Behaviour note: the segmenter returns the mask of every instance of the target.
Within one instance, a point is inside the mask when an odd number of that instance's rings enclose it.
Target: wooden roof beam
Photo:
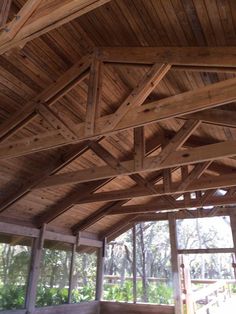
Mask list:
[[[39,107],[42,103],[45,106],[51,106],[62,97],[83,80],[88,76],[88,70],[90,66],[91,58],[90,54],[82,58],[61,76],[59,77],[57,81],[53,83],[33,99],[28,102],[17,112],[4,122],[0,125],[0,142],[4,142],[10,137],[24,127],[36,117],[38,113]]]
[[[119,107],[113,115],[108,118],[103,127],[104,131],[109,131],[114,129],[117,125],[130,110],[135,109],[143,104],[144,101],[160,82],[169,70],[170,70],[171,66],[167,64],[154,64],[148,71],[137,85],[124,101]]]
[[[195,66],[209,66],[232,67],[236,67],[236,47],[231,47],[225,46],[227,47],[102,47],[98,48],[98,54],[100,59],[105,62],[140,64],[167,63],[172,65]]]
[[[120,207],[132,199],[127,199],[129,200],[123,200],[114,202],[110,202],[110,203],[105,205],[100,208],[94,213],[90,215],[82,221],[72,227],[72,232],[76,233],[80,230],[84,230],[86,229],[103,218],[110,213],[111,214],[118,208],[121,206]],[[210,162],[206,162],[208,163],[199,164],[195,166],[195,167],[189,175],[184,182],[185,187],[187,187],[193,180],[198,179],[209,166]],[[166,203],[169,203],[169,207],[173,209],[176,205],[176,200],[175,202],[174,198],[176,199],[179,195],[175,195],[173,199],[171,199],[171,203],[167,198]],[[150,180],[153,182],[148,182],[146,179],[146,185],[148,188],[151,184],[151,188],[155,190],[155,186],[152,184],[157,182],[156,178],[153,179],[155,180]],[[166,199],[163,197],[158,198],[162,201]],[[162,175],[158,178],[162,180]],[[172,169],[168,169],[170,173]],[[126,205],[125,209],[127,209]],[[151,150],[150,153],[152,152]]]
[[[166,202],[162,201],[159,197],[145,204],[139,205],[131,205],[121,206],[117,205],[113,207],[113,209],[106,215],[113,215],[136,214],[141,214],[149,212],[155,212],[171,210],[177,210],[195,208],[201,208],[204,206],[230,206],[236,204],[236,196],[229,196],[225,195],[223,196],[215,196],[208,200],[202,201],[202,199],[196,200],[198,199],[191,199],[186,202],[185,200],[181,201],[175,201],[175,206],[173,207]]]
[[[119,210],[119,207],[122,211],[123,210],[122,205],[123,205],[129,201],[131,200],[129,198],[128,200],[124,200],[113,202],[110,203],[105,205],[100,208],[94,213],[89,216],[85,219],[72,227],[72,232],[76,233],[80,230],[84,230],[86,229],[103,218],[107,215],[112,214]],[[191,181],[190,179],[186,180],[189,182],[185,182],[186,186],[191,183],[193,179],[199,178],[200,176],[208,166],[205,163],[204,166],[200,163],[201,167],[199,167],[199,165],[196,166],[197,170],[193,169],[193,173],[195,174],[195,178],[191,175]],[[165,202],[169,205],[170,210],[171,209],[175,208],[176,204],[176,202],[173,198],[170,203],[169,199]],[[148,182],[146,179],[146,185],[148,188],[150,184],[155,190],[155,186],[152,184],[157,182],[156,177],[152,182]],[[165,198],[160,197],[159,199],[163,202],[164,202]],[[158,178],[162,180],[162,175]],[[128,205],[124,208],[127,209]],[[201,174],[199,169],[199,168],[201,169]]]
[[[103,65],[101,61],[96,58],[96,55],[93,59],[90,69],[88,88],[87,103],[86,113],[85,128],[85,135],[88,136],[92,136],[94,133],[96,119],[99,117],[99,108],[101,100],[102,92],[103,67]]]
[[[6,29],[9,29],[10,36],[7,36],[5,32],[0,35],[0,55],[15,47],[24,46],[28,42],[62,25],[71,21],[84,14],[89,12],[110,1],[111,0],[77,0],[63,1],[54,2],[52,6],[48,10],[48,1],[43,4],[35,13],[33,19],[30,18],[33,12],[42,1],[43,0],[28,0],[18,15],[19,18],[8,24]]]
[[[0,145],[0,158],[7,158],[19,156],[42,150],[49,149],[56,146],[63,146],[70,143],[74,143],[86,139],[92,139],[99,136],[107,135],[118,132],[122,130],[127,129],[160,121],[166,119],[177,117],[215,107],[236,101],[236,91],[235,86],[236,82],[236,78],[232,78],[221,82],[210,85],[191,91],[149,103],[130,110],[112,131],[104,131],[103,127],[113,116],[113,114],[102,117],[97,119],[94,137],[85,137],[85,123],[76,124],[73,130],[78,136],[77,140],[71,141],[66,140],[55,131],[30,137],[25,140],[16,141],[9,144],[4,143]],[[0,128],[0,136],[2,133],[2,128]]]
[[[164,191],[164,185],[155,185],[155,191],[150,192],[150,191],[141,187],[133,187],[117,191],[100,192],[93,195],[87,198],[83,198],[79,203],[91,203],[96,202],[111,201],[111,200],[115,201],[128,199],[141,197],[152,196],[171,195],[176,194],[193,192],[210,190],[215,192],[215,189],[221,188],[236,187],[236,181],[235,172],[224,175],[216,176],[212,176],[205,178],[201,178],[194,181],[190,184],[182,191],[179,190],[179,186],[182,182],[172,182],[171,188],[169,192]],[[205,194],[203,197],[205,201]],[[212,197],[212,195],[209,196]]]
[[[8,19],[11,6],[12,0],[2,0],[0,3],[0,28],[4,27],[7,22]]]
[[[125,232],[132,228],[132,225],[136,223],[152,221],[159,221],[168,220],[168,216],[170,212],[162,212],[164,213],[159,213],[139,214],[129,215],[129,218],[125,217],[115,224],[107,229],[107,230],[99,235],[102,240],[105,236],[108,242],[113,240],[120,235]],[[201,218],[208,217],[212,213],[212,209],[201,208],[196,210],[182,210],[175,212],[175,219],[186,219]],[[234,213],[235,208],[220,208],[213,216],[225,216]],[[123,228],[122,226],[123,223]]]
[[[12,21],[7,24],[0,35],[0,50],[2,46],[14,38],[21,30],[23,26],[35,11],[39,6],[42,2],[42,0],[27,0],[27,1],[20,10],[17,14]]]
[[[145,157],[144,164],[142,171],[148,171],[150,172],[180,166],[191,164],[196,164],[200,162],[205,162],[222,159],[223,158],[236,156],[236,141],[227,141],[229,142],[224,142],[187,149],[178,151],[174,151],[160,164],[155,162],[158,157]],[[102,166],[100,167],[95,167],[52,176],[42,183],[36,188],[42,188],[69,184],[74,183],[80,183],[98,180],[107,178],[111,178],[117,175],[117,171],[109,166]],[[130,175],[139,172],[134,167],[134,159],[126,161],[120,163],[121,167],[118,175]]]
[[[67,196],[51,207],[45,212],[36,217],[35,221],[38,226],[40,226],[44,223],[48,223],[52,221],[56,218],[61,215],[68,210],[78,203],[85,197],[90,195],[94,192],[99,189],[104,185],[110,182],[114,178],[106,179],[85,184],[79,185],[77,189],[68,194]],[[147,141],[147,152],[153,152],[158,146],[159,141],[164,139],[161,137],[159,133]],[[106,205],[101,213],[100,208],[96,213],[95,217],[93,218],[96,222],[97,215],[100,217],[105,213],[108,206],[109,208],[111,204]],[[91,224],[90,216],[84,220],[87,225],[87,221]],[[91,144],[94,148],[95,146],[94,142],[90,142],[90,148]],[[112,163],[113,168],[117,162],[117,161]],[[130,157],[130,153],[124,157],[125,158]],[[81,225],[81,229],[85,229],[82,223]]]

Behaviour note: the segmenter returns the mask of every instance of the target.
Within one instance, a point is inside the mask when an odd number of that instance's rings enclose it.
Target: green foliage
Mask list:
[[[0,288],[0,310],[17,309],[19,309],[24,308],[25,298],[25,290],[26,290],[25,286],[1,285]]]
[[[93,285],[87,284],[89,285],[83,286],[84,287],[78,289],[74,289],[72,292],[72,303],[77,303],[81,302],[90,301],[95,299],[95,289],[94,285]]]
[[[36,303],[37,307],[42,307],[47,306],[64,304],[68,302],[68,289],[66,288],[60,288],[62,289],[56,288],[48,288],[43,286],[39,286],[37,292],[37,298]]]
[[[170,287],[165,284],[161,284],[163,283],[157,285],[155,284],[149,284],[148,289],[148,295],[149,303],[164,304],[171,304],[173,303],[173,299],[172,290]]]
[[[111,285],[105,284],[104,287],[104,300],[124,301],[129,302],[129,301],[133,301],[133,293],[132,282],[130,281],[126,281],[123,286],[117,284],[115,285]]]
[[[133,302],[133,286],[131,281],[125,281],[124,285],[122,286],[118,284],[113,285],[105,284],[104,287],[104,300],[113,301],[118,301]],[[165,284],[161,283],[160,284],[150,283],[147,290],[148,298],[149,303],[162,304],[173,304],[172,288]],[[142,300],[142,283],[137,281],[137,293],[138,301],[141,302]]]
[[[233,285],[232,283],[231,288],[232,293],[236,293],[236,285],[234,283]]]

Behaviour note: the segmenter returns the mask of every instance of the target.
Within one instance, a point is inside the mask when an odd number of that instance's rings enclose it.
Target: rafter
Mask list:
[[[4,122],[0,125],[0,140],[1,142],[6,140],[10,137],[28,124],[37,114],[37,110],[40,110],[40,105],[42,104],[49,107],[52,105],[73,88],[88,76],[88,69],[90,65],[91,59],[91,55],[84,57],[75,64],[59,78],[56,82],[52,83],[49,87],[44,90],[32,100],[27,103],[17,112]],[[66,139],[62,136],[63,139],[67,141],[69,139]],[[60,130],[56,132],[60,134]]]
[[[99,117],[99,107],[101,99],[102,87],[102,62],[95,57],[94,58],[91,65],[89,79],[88,91],[87,102],[86,114],[85,129],[85,135],[87,136],[91,136],[94,134],[95,124],[96,119]]]
[[[194,132],[198,127],[200,125],[201,121],[197,120],[188,120],[183,126],[169,142],[162,150],[155,159],[151,162],[150,166],[159,166],[175,151],[179,149]]]
[[[72,208],[78,201],[79,203],[81,199],[86,196],[88,197],[91,194],[102,187],[110,181],[106,180],[99,180],[101,181],[92,182],[88,184],[82,184],[75,190],[74,190],[59,201],[58,203],[54,204],[48,209],[44,212],[36,217],[35,218],[35,224],[39,227],[40,227],[45,223],[49,223],[65,212]]]
[[[173,182],[171,186],[171,190],[165,193],[163,184],[159,185],[155,185],[155,192],[153,191],[151,192],[141,187],[133,187],[117,191],[102,192],[92,195],[88,198],[83,198],[79,203],[90,203],[104,201],[109,201],[114,200],[112,201],[122,200],[140,197],[152,196],[156,195],[158,196],[165,195],[169,195],[192,192],[198,191],[202,191],[211,190],[215,192],[215,189],[221,188],[232,187],[236,186],[236,179],[234,171],[233,173],[217,176],[212,176],[204,178],[199,179],[194,181],[186,188],[182,191],[179,190],[179,186],[181,182]],[[205,194],[202,199],[202,200],[206,201]],[[207,196],[209,194],[206,192]]]
[[[167,64],[154,64],[150,69],[144,76],[138,84],[124,101],[112,116],[108,118],[103,127],[104,130],[107,131],[113,130],[122,119],[131,109],[135,109],[143,103],[147,97],[155,88],[163,78],[169,70],[170,70],[171,66]]]
[[[202,199],[197,200],[193,199],[188,200],[188,202],[184,201],[175,201],[174,207],[165,202],[159,197],[154,200],[142,205],[127,205],[123,206],[117,205],[113,207],[113,209],[108,212],[107,215],[112,215],[135,214],[141,214],[149,212],[155,212],[171,210],[178,210],[196,208],[201,208],[204,206],[230,206],[236,204],[236,196],[230,196],[224,195],[226,196],[215,196],[208,200],[203,201]]]
[[[137,214],[129,215],[129,218],[126,217],[121,219],[121,220],[110,227],[104,232],[99,235],[102,240],[105,236],[108,242],[113,240],[117,237],[131,228],[133,224],[141,222],[155,221],[159,221],[168,220],[168,216],[170,212],[166,211],[168,212]],[[212,211],[212,209],[201,208],[196,210],[181,210],[175,213],[175,219],[185,219],[200,218],[209,217]],[[219,208],[215,215],[216,216],[223,216],[235,214],[235,208]]]
[[[5,26],[6,23],[8,19],[11,6],[12,0],[2,0],[0,3],[0,28],[4,26]]]
[[[78,232],[80,230],[84,230],[93,224],[100,220],[107,215],[111,214],[115,214],[120,211],[127,210],[127,214],[133,213],[133,211],[135,215],[135,210],[139,206],[129,206],[121,207],[131,199],[123,200],[115,202],[112,202],[107,205],[105,205],[93,214],[92,214],[84,220],[75,225],[74,225],[72,229],[74,233]],[[198,164],[196,167],[198,170],[197,172],[194,167],[193,172],[194,176],[191,171],[191,181],[190,177],[185,184],[185,186],[189,185],[193,180],[199,178],[204,171],[209,165],[204,164],[204,168],[202,163],[200,168]],[[167,205],[167,209],[176,209],[176,202],[175,200],[179,196],[175,194],[175,199],[174,198],[169,199],[166,194],[167,200],[164,195],[164,197],[159,197],[158,200]],[[146,180],[146,184],[150,190],[153,189],[155,190],[154,181],[156,184],[157,180],[152,180],[152,183]],[[155,200],[155,204],[153,204],[154,211],[156,211],[157,202]],[[182,207],[186,209],[187,204],[185,202]],[[168,169],[169,177],[172,170]],[[145,206],[140,206],[140,212]],[[125,224],[124,229],[126,230],[127,226]],[[160,176],[160,180],[161,178],[163,176]],[[201,205],[203,203],[201,200]],[[112,235],[115,237],[115,234]],[[165,173],[164,176],[165,179]],[[165,187],[165,181],[164,184]],[[178,205],[179,207],[179,202]]]
[[[20,10],[13,20],[7,24],[3,30],[2,34],[0,34],[0,52],[1,50],[1,46],[5,44],[7,42],[13,39],[19,32],[27,21],[39,6],[42,2],[42,0],[27,0],[27,1]]]
[[[210,165],[213,162],[211,161],[207,161],[209,162],[200,163],[196,165],[193,169],[181,182],[178,188],[179,191],[183,191],[184,190],[195,180],[200,178],[200,177]]]
[[[110,202],[100,208],[94,213],[89,216],[82,221],[76,224],[72,228],[72,232],[76,233],[81,230],[84,230],[93,224],[100,220],[112,210],[114,206],[121,206],[127,202],[127,201]],[[119,172],[120,168],[121,170],[120,162],[105,149],[101,145],[93,143],[90,144],[91,149],[111,167]],[[162,179],[162,173],[157,173],[150,182],[146,180],[141,176],[137,174],[129,176],[137,183],[137,186],[141,186],[145,188],[149,189],[149,191],[155,190],[154,183],[155,183]],[[152,153],[154,149],[148,142],[147,151],[147,155]],[[157,143],[155,148],[159,148],[159,144]]]
[[[76,233],[80,230],[84,230],[100,220],[115,209],[120,207],[132,199],[126,199],[128,200],[115,201],[105,205],[100,208],[94,213],[90,215],[86,218],[73,226],[72,229],[73,232]],[[205,164],[206,163],[202,164],[196,165],[196,167],[192,170],[190,178],[186,181],[185,186],[186,187],[194,180],[199,178],[209,165],[209,163]],[[156,193],[156,189],[154,183],[156,183],[162,179],[162,171],[159,176],[158,174],[150,181],[144,180],[145,186],[155,193]],[[168,204],[170,208],[174,209],[176,205],[176,199],[180,196],[175,194],[173,199],[170,195],[163,195],[165,196],[158,198]],[[168,169],[169,178],[171,173],[174,169]],[[149,147],[149,153],[152,153],[153,149],[150,150],[150,144]],[[117,161],[112,165],[117,165]],[[101,150],[99,153],[102,154]],[[165,178],[165,174],[164,175]]]
[[[236,61],[236,47],[100,47],[99,50],[99,56],[104,62],[127,63],[133,64],[137,63],[142,64],[163,63],[167,63],[175,65],[214,66],[223,66],[235,67]]]
[[[228,141],[204,146],[177,151],[172,152],[171,155],[160,164],[155,163],[157,157],[146,157],[144,161],[144,166],[142,171],[155,171],[163,169],[190,164],[195,164],[200,162],[204,162],[221,159],[227,157],[231,157],[236,156],[236,141]],[[38,188],[43,188],[48,187],[68,184],[73,183],[79,183],[86,182],[113,177],[117,175],[117,171],[109,166],[103,166],[99,167],[95,167],[91,168],[53,176],[47,179],[45,182],[38,186]],[[129,160],[120,163],[121,167],[119,174],[126,175],[130,175],[138,172],[134,168],[134,160]]]
[[[38,226],[40,226],[44,223],[48,223],[52,221],[56,218],[70,209],[82,199],[87,195],[89,196],[94,192],[99,189],[104,185],[110,182],[111,179],[106,179],[86,184],[82,184],[77,187],[76,190],[71,192],[64,198],[60,200],[60,202],[54,205],[45,212],[36,217],[35,221]],[[111,202],[113,204],[107,204],[100,212],[100,208],[96,213],[93,214],[92,220],[91,217],[87,217],[84,222],[84,226],[82,222],[77,229],[75,228],[76,231],[84,229],[90,224],[96,222],[97,218],[102,216],[110,206],[117,203]],[[152,153],[159,146],[158,142],[162,139],[158,137],[159,133],[152,138],[147,141],[147,153]],[[88,144],[90,148],[96,149],[96,154],[104,154],[104,150],[102,149],[100,145],[96,145],[93,141]],[[116,167],[118,163],[117,161],[112,161],[107,153],[107,159],[109,159],[112,167]],[[131,154],[126,155],[128,156],[123,156],[128,158]],[[124,202],[119,203],[123,204]]]
[[[86,13],[110,1],[111,0],[72,0],[64,2],[64,1],[55,2],[51,1],[53,5],[48,6],[48,1],[43,4],[40,8],[40,10],[37,10],[32,19],[30,17],[32,13],[43,0],[28,0],[22,10],[17,16],[19,17],[7,26],[8,32],[12,33],[11,36],[6,36],[6,33],[1,34],[0,39],[0,55],[14,47],[25,45],[29,41],[42,35],[64,24],[69,22]],[[27,23],[24,22],[28,19]]]
[[[102,117],[97,120],[95,135],[92,137],[86,137],[84,133],[84,123],[78,123],[73,131],[77,134],[78,139],[70,142],[66,140],[55,131],[48,132],[48,133],[30,137],[25,140],[18,141],[0,145],[0,158],[6,158],[19,156],[34,152],[51,148],[57,146],[61,146],[83,140],[87,138],[90,139],[99,136],[107,135],[113,133],[126,129],[133,128],[138,126],[157,122],[166,119],[176,117],[222,105],[226,103],[230,103],[236,101],[236,91],[235,86],[236,82],[236,78],[233,78],[194,90],[160,100],[145,104],[137,108],[131,109],[112,131],[113,132],[104,131],[103,127],[108,120],[113,116],[113,114]],[[9,121],[6,121],[4,130],[8,130],[9,125]],[[0,128],[0,135],[2,135],[2,128]]]
[[[145,156],[145,140],[144,127],[140,126],[142,127],[134,128],[134,166],[136,170],[141,170],[143,167],[143,163]]]
[[[0,204],[0,212],[2,212],[19,200],[24,196],[30,192],[32,188],[36,186],[43,181],[48,177],[53,174],[65,167],[72,161],[77,158],[85,152],[88,148],[88,143],[84,142],[70,148],[64,153],[59,155],[53,162],[49,162],[46,167],[42,170],[38,174],[33,176],[18,188],[16,192],[9,194]]]
[[[198,112],[188,115],[182,118],[193,119],[198,119],[210,124],[233,128],[236,128],[236,122],[234,116],[234,112],[229,110],[215,109],[210,109]]]

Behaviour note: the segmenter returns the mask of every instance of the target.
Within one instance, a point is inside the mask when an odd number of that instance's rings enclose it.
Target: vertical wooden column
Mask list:
[[[230,220],[232,236],[234,245],[234,249],[235,251],[233,255],[232,266],[233,266],[235,279],[236,281],[236,262],[235,264],[236,258],[236,215],[231,214],[230,216]]]
[[[137,171],[142,169],[145,156],[145,150],[146,152],[145,145],[145,140],[144,127],[142,126],[140,127],[134,128],[134,166]]]
[[[170,236],[171,254],[172,274],[174,292],[175,308],[175,314],[183,314],[182,293],[181,282],[179,270],[180,268],[178,256],[177,232],[176,227],[176,221],[174,213],[170,213],[169,216],[169,230]]]
[[[46,224],[45,223],[41,229],[40,236],[34,240],[32,250],[30,270],[28,284],[26,298],[26,306],[27,314],[32,314],[33,312],[34,314],[37,289],[37,282],[39,277],[40,269],[40,265],[42,253],[44,242],[44,236],[46,228]]]
[[[72,298],[73,282],[73,278],[74,268],[75,258],[77,246],[77,240],[76,243],[73,244],[72,251],[71,262],[70,266],[69,281],[68,298],[68,302],[69,304],[72,303]]]
[[[181,258],[181,266],[183,274],[183,281],[184,291],[186,303],[186,314],[194,314],[194,308],[192,294],[192,288],[190,272],[189,265],[189,261],[187,257],[182,255]]]
[[[97,263],[97,267],[96,286],[96,299],[97,301],[101,301],[103,296],[103,288],[104,270],[105,255],[106,243],[106,239],[104,239],[103,242],[103,246],[98,251]]]
[[[137,275],[136,252],[137,245],[136,236],[136,227],[135,223],[132,230],[133,240],[133,272],[133,302],[136,303],[137,301]]]

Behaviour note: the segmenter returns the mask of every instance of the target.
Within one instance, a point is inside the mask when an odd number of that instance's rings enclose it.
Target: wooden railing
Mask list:
[[[226,281],[222,280],[218,281],[214,282],[216,283],[210,283],[205,287],[196,291],[192,293],[192,298],[194,313],[199,314],[207,314],[211,313],[211,309],[216,306],[218,307],[230,297],[231,295],[230,283]],[[232,281],[232,283],[234,282],[236,281]]]
[[[231,297],[232,285],[236,285],[236,280],[228,280],[206,279],[192,279],[190,282],[195,285],[204,285],[204,287],[197,290],[186,291],[188,290],[183,278],[182,283],[184,288],[185,283],[185,288],[183,291],[183,302],[187,308],[190,302],[191,303],[191,307],[185,310],[187,314],[209,314],[213,308],[221,306],[224,301]],[[105,275],[104,278],[105,282],[110,285],[114,285],[120,282],[122,278],[118,275]],[[165,278],[147,277],[148,282],[159,283],[168,283],[169,279]],[[132,280],[134,277],[128,276],[124,278],[123,277],[123,281]],[[137,280],[142,280],[142,277],[137,277]]]

